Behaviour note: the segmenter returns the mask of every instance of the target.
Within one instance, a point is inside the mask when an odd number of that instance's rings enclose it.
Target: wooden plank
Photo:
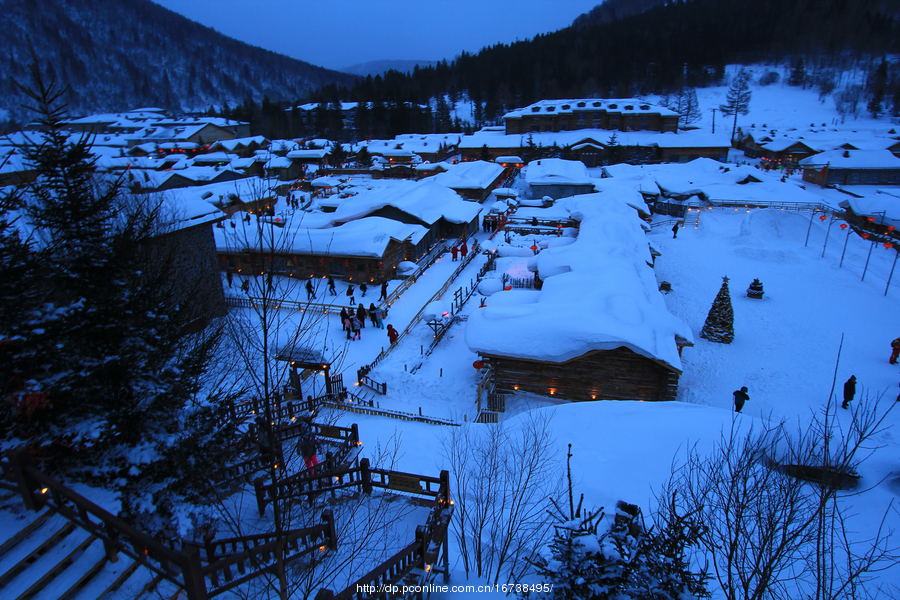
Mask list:
[[[32,597],[43,589],[73,563],[77,557],[81,554],[95,541],[100,539],[93,536],[89,536],[51,568],[45,572],[42,576],[17,597],[16,600],[26,600]]]
[[[104,567],[109,562],[105,555],[81,575],[57,600],[70,600],[88,584]]]
[[[35,549],[0,576],[0,587],[3,587],[13,579],[64,539],[77,528],[73,523],[67,522],[61,528],[56,531]]]
[[[7,540],[0,546],[0,555],[1,557],[31,534],[35,530],[42,526],[52,514],[50,510],[46,510],[39,514],[35,519]]]
[[[424,492],[420,478],[413,475],[392,472],[388,474],[388,481],[387,488],[398,491],[420,494]]]
[[[109,586],[105,588],[98,598],[101,600],[107,596],[117,591],[141,565],[138,561],[133,561]]]

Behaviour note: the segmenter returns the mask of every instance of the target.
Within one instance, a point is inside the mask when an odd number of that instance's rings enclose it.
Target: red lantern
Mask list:
[[[884,247],[888,249],[893,248],[893,244],[890,242],[888,242],[884,244]]]
[[[502,289],[504,289],[504,291],[508,291],[513,289],[512,286],[506,286]]]
[[[840,225],[841,230],[842,229],[845,229],[849,226],[845,223],[844,223]]]
[[[874,222],[875,220],[875,218],[873,217],[867,217],[867,221],[870,222]]]
[[[538,246],[537,245],[533,245],[529,248],[534,252],[536,252],[538,250]]]
[[[825,221],[827,218],[827,216],[825,215],[823,215],[818,218],[822,221]]]
[[[862,233],[861,236],[864,239],[868,239],[870,236],[870,234],[866,233]]]
[[[485,366],[484,361],[480,360],[477,360],[473,362],[473,367],[476,369],[483,369]]]
[[[887,227],[887,230],[892,232],[893,231],[896,229],[895,226],[892,225]]]

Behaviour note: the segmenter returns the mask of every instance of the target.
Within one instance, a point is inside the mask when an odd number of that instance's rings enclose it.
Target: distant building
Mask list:
[[[532,132],[589,129],[600,129],[626,131],[647,130],[663,132],[677,132],[679,115],[670,109],[646,103],[638,99],[589,99],[543,100],[522,108],[516,109],[504,115],[506,134],[519,134]]]
[[[832,185],[900,185],[900,159],[888,150],[834,150],[820,153],[800,161],[799,165],[803,170],[803,179],[823,186]]]

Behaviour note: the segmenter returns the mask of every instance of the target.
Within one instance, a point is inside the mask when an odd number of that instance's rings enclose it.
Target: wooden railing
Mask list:
[[[25,453],[12,454],[4,465],[6,477],[11,480],[29,510],[38,510],[47,507],[102,541],[108,559],[113,560],[121,553],[183,590],[189,600],[207,600],[275,568],[275,557],[281,557],[281,565],[308,554],[337,548],[333,516],[325,510],[322,523],[308,528],[289,531],[282,534],[261,534],[199,543],[182,540],[181,550],[175,550],[159,540],[139,530],[32,466]]]
[[[443,562],[441,571],[446,581],[449,575],[447,545],[447,531],[453,511],[453,502],[449,496],[449,473],[442,470],[438,490],[434,497],[431,511],[425,524],[417,527],[413,541],[371,571],[352,583],[340,593],[334,594],[331,590],[323,589],[316,595],[316,600],[361,600],[369,598],[394,598],[399,594],[388,592],[389,587],[409,579],[418,575],[418,581],[408,581],[412,584],[423,585],[438,571],[437,562]]]
[[[341,310],[348,307],[344,305],[319,303],[304,301],[298,301],[283,299],[273,299],[267,300],[262,298],[251,296],[239,296],[225,295],[226,306],[240,308],[254,308],[263,306],[266,302],[272,308],[278,309],[293,310],[301,312],[311,311],[312,312],[320,312],[324,314],[339,314]]]
[[[205,557],[207,564],[202,568],[203,576],[211,585],[210,596],[215,596],[230,590],[265,573],[275,573],[279,566],[311,554],[323,553],[330,549],[334,550],[337,546],[333,515],[330,510],[325,510],[322,515],[323,523],[306,528],[286,531],[281,534],[267,533],[225,539],[204,543]]]

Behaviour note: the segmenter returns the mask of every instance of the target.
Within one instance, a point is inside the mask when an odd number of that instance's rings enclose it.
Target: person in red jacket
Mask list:
[[[397,339],[399,338],[399,334],[395,328],[390,323],[387,327],[387,334],[392,345],[396,343]]]
[[[900,355],[900,337],[894,339],[891,343],[892,352],[889,361],[890,364],[897,364],[898,358]]]
[[[455,245],[451,247],[452,261],[455,261],[454,262],[458,260],[458,256],[459,248]]]
[[[466,259],[465,258],[468,252],[468,247],[466,242],[464,241],[460,248],[460,254],[462,259]]]

